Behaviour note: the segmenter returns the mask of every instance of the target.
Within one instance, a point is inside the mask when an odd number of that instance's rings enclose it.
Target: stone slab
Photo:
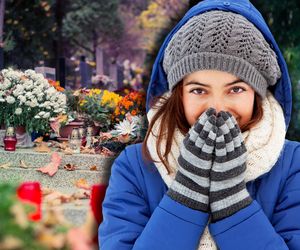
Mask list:
[[[21,160],[26,161],[24,162],[33,168],[38,168],[43,166],[51,161],[51,153],[43,153],[35,152],[32,148],[28,149],[18,149],[12,152],[6,151],[2,148],[0,148],[0,165],[10,162],[14,166],[19,166]],[[82,169],[89,170],[91,166],[97,166],[97,168],[101,168],[110,167],[114,161],[115,157],[107,157],[97,154],[80,154],[66,155],[62,153],[58,153],[62,158],[61,167],[69,163],[74,164],[79,168],[77,169]]]
[[[109,167],[101,169],[100,171],[92,171],[82,170],[68,171],[63,169],[59,169],[55,175],[51,177],[47,175],[33,169],[25,169],[19,168],[11,167],[7,169],[0,169],[0,182],[16,182],[33,181],[37,181],[41,183],[42,187],[53,188],[51,189],[75,188],[74,184],[77,180],[82,178],[86,180],[90,185],[102,183],[107,185],[110,175],[110,171]]]

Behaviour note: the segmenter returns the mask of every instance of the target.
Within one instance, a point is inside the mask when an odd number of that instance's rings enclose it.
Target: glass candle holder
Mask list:
[[[6,130],[5,136],[3,141],[4,143],[4,150],[9,151],[15,151],[16,149],[17,140],[14,127],[8,127]]]
[[[80,135],[79,133],[79,129],[77,128],[73,128],[69,141],[69,145],[74,154],[80,153],[81,141]]]

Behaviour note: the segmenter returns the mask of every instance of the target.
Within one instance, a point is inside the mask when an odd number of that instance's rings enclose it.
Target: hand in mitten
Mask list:
[[[170,188],[167,193],[172,199],[188,207],[208,213],[209,203],[208,197],[209,193],[209,176],[212,164],[212,159],[216,135],[216,118],[214,109],[211,108],[202,114],[195,124],[194,124],[185,138],[180,148],[180,153],[178,160],[179,167],[174,180],[171,184]]]
[[[234,117],[228,112],[221,111],[218,115],[216,124],[218,128],[215,149],[215,157],[210,175],[210,192],[209,196],[210,202],[210,207],[212,215],[212,221],[220,220],[233,214],[250,204],[252,200],[246,188],[246,185],[244,179],[244,175],[246,168],[246,162],[247,154],[240,129]]]

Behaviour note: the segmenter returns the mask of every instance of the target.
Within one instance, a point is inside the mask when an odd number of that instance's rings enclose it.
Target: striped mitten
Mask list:
[[[180,153],[178,160],[179,167],[174,180],[171,185],[167,193],[172,199],[184,205],[193,209],[208,212],[209,204],[208,196],[209,194],[209,176],[212,163],[212,159],[217,130],[216,125],[216,118],[214,109],[211,108],[202,114],[195,124],[194,124],[185,138],[180,148]]]
[[[210,202],[210,207],[212,215],[212,221],[220,220],[233,214],[250,204],[252,200],[246,188],[246,185],[244,179],[244,175],[246,168],[246,162],[247,154],[240,129],[234,117],[228,112],[221,111],[218,115],[216,124],[218,128],[215,149],[215,157],[210,175],[210,192],[209,196]]]

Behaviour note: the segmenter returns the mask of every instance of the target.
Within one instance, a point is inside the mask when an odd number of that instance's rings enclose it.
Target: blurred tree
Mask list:
[[[157,41],[162,39],[159,34],[164,34],[172,28],[187,10],[188,6],[188,0],[154,0],[149,2],[148,8],[141,13],[139,20],[140,20],[140,24],[144,31],[144,48],[150,53],[154,52],[158,46]]]
[[[265,0],[267,1],[252,0],[251,2],[259,9],[267,22],[278,44],[282,51],[287,62],[293,86],[293,107],[292,120],[288,131],[287,138],[294,140],[300,140],[300,17],[300,0]]]
[[[182,17],[184,13],[188,10],[189,4],[189,0],[153,0],[149,2],[148,8],[141,13],[139,19],[141,29],[143,29],[143,42],[142,46],[147,52],[145,63],[145,77],[144,81],[146,84],[149,82],[150,72],[156,56],[160,47],[164,40],[166,36],[176,24]],[[143,86],[146,88],[148,86]]]
[[[63,20],[63,27],[62,25],[63,36],[72,44],[93,56],[93,59],[96,60],[96,55],[97,47],[108,48],[113,45],[116,40],[123,34],[123,24],[118,12],[119,0],[112,0],[108,1],[104,0],[73,0],[71,3],[66,15]]]
[[[55,39],[57,26],[53,15],[52,8],[55,0],[47,0],[25,1],[20,0],[16,1],[12,0],[7,0],[6,2],[4,26],[4,52],[5,67],[12,66],[20,68],[33,68],[39,61],[51,59],[54,55],[53,42]]]

